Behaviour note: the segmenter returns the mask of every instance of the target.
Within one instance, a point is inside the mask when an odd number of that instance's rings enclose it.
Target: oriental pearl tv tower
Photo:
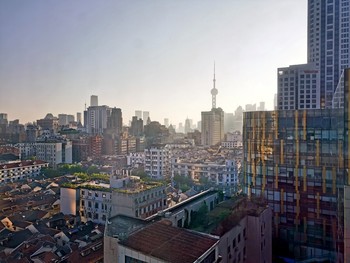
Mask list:
[[[215,86],[216,81],[215,76],[215,61],[214,63],[214,73],[213,84],[213,88],[211,89],[212,101],[212,109],[215,109],[216,107],[216,96],[218,93],[218,91]]]

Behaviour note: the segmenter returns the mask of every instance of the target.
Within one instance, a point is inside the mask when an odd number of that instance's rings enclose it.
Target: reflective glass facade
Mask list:
[[[348,90],[350,72],[348,70],[345,85],[345,99],[346,105],[344,109],[288,110],[261,112],[248,112],[244,114],[243,134],[244,150],[243,175],[246,193],[266,198],[273,211],[274,216],[273,227],[275,253],[279,253],[296,259],[300,261],[312,258],[330,260],[324,262],[345,262],[350,259],[347,255],[349,231],[348,225],[349,219],[344,210],[344,200],[349,200],[347,186],[349,184],[348,169],[350,165],[348,143],[349,139],[348,124],[350,120],[348,112],[349,107]]]

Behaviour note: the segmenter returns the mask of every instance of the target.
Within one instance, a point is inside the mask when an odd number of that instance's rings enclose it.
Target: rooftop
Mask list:
[[[131,235],[120,244],[124,246],[140,252],[146,255],[160,259],[167,262],[174,263],[182,262],[183,263],[190,263],[194,262],[218,242],[219,239],[216,237],[171,226],[170,222],[166,220],[162,220],[162,221],[151,224]]]
[[[40,160],[37,160],[33,161],[25,161],[9,163],[4,164],[0,165],[0,170],[5,169],[10,169],[19,167],[23,167],[37,165],[47,164],[49,163]]]
[[[221,236],[237,225],[246,216],[258,216],[265,210],[267,206],[265,202],[260,199],[253,199],[249,200],[244,196],[237,196],[223,202],[217,205],[213,210],[208,212],[205,217],[205,223],[201,223],[200,225],[190,226],[190,228],[194,230],[219,236]]]

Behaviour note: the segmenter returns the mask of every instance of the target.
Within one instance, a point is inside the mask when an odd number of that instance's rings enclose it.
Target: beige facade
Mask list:
[[[224,138],[224,113],[222,109],[220,108],[214,108],[210,111],[201,113],[201,141],[202,145],[206,146],[210,146],[215,145],[221,142]]]

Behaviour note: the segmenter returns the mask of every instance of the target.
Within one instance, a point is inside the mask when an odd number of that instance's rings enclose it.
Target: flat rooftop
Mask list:
[[[145,255],[159,259],[171,263],[190,263],[194,262],[218,242],[220,238],[184,229],[171,226],[171,222],[163,219],[162,221],[156,222],[130,235],[127,239],[123,240],[120,244],[125,247],[141,252]]]

